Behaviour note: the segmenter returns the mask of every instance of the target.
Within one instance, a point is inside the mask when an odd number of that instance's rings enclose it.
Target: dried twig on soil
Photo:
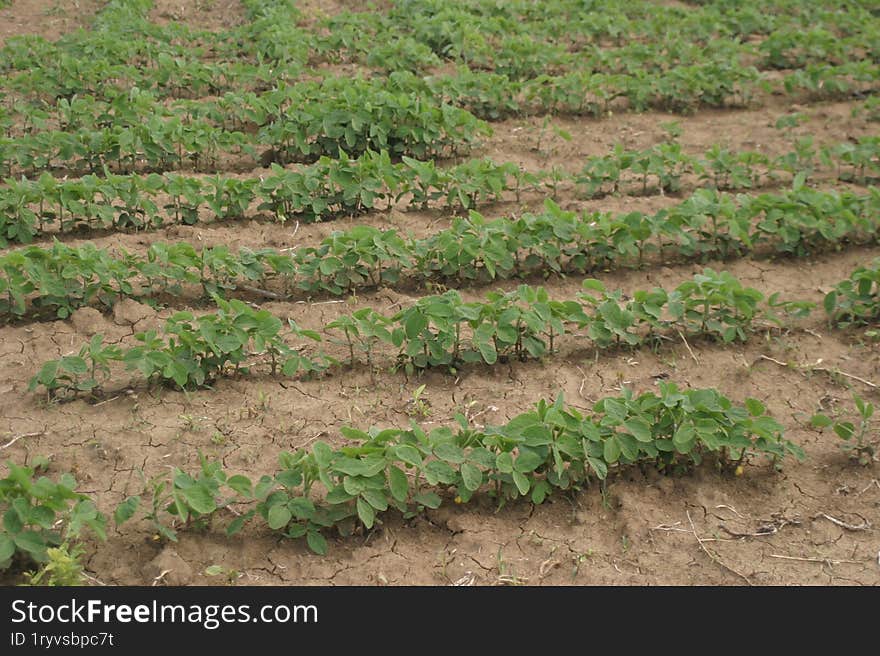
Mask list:
[[[807,364],[799,365],[790,364],[765,355],[761,354],[759,358],[768,361],[783,367],[789,368],[789,367],[803,371],[824,373],[842,376],[864,384],[874,389],[880,389],[880,385],[874,383],[863,378],[848,373],[835,368],[834,369],[817,366],[822,362],[821,358],[817,360],[815,364],[811,365]]]
[[[107,403],[109,403],[120,398],[121,398],[122,395],[116,395],[118,396],[111,397],[94,404],[93,407],[98,407]]]
[[[82,576],[88,580],[101,586],[106,586],[107,584],[95,577],[91,575],[84,571],[83,570]]]
[[[550,558],[541,563],[539,570],[539,574],[540,578],[543,578],[549,574],[554,568],[559,566],[561,564],[557,559]]]
[[[813,517],[813,519],[824,518],[838,526],[847,530],[854,531],[861,531],[870,530],[871,524],[862,517],[863,523],[859,525],[850,524],[823,513],[819,513]]]
[[[18,435],[14,437],[8,442],[6,444],[0,445],[0,450],[2,450],[10,447],[18,441],[28,437],[33,437],[45,435],[45,431],[37,431],[39,432],[34,432]]]
[[[579,396],[585,400],[590,401],[583,394],[583,389],[585,385],[587,378],[586,374],[581,367],[576,365],[576,367],[582,376],[581,382],[578,391]]]
[[[719,528],[731,536],[739,539],[743,539],[749,537],[763,537],[773,535],[777,533],[783,528],[790,525],[799,526],[801,523],[797,517],[793,518],[786,517],[780,513],[775,513],[770,520],[763,520],[762,524],[758,526],[757,530],[753,532],[737,532],[733,531],[720,523]]]
[[[851,564],[862,564],[862,561],[848,560],[838,560],[827,558],[820,558],[798,557],[774,554],[770,554],[770,557],[779,559],[803,562],[811,562],[831,565],[844,563]]]
[[[260,295],[270,299],[277,300],[285,300],[287,297],[284,295],[273,292],[255,287],[252,286],[242,285],[241,288],[252,293]]]
[[[672,531],[685,532],[691,532],[686,529],[677,527],[682,523],[680,521],[673,524],[661,524],[655,527],[652,527],[648,530],[653,531],[664,531],[668,532]]]
[[[693,521],[688,511],[686,511],[686,515],[691,527],[694,536],[703,552],[715,563],[722,568],[734,574],[744,580],[748,586],[753,585],[748,577],[722,562],[718,556],[712,552],[705,546],[704,541],[698,534]]]
[[[722,508],[727,509],[731,511],[739,517],[743,517],[734,507],[724,504],[720,504],[715,507],[716,509],[720,509]]]
[[[166,575],[172,571],[171,569],[161,571],[159,575],[154,578],[151,585],[156,586],[163,580]]]
[[[699,366],[700,363],[697,357],[694,353],[684,335],[679,329],[678,334],[686,347],[692,358]]]

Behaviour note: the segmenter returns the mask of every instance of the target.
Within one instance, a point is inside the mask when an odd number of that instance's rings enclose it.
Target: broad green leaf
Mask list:
[[[201,484],[197,484],[183,490],[183,494],[190,507],[197,512],[201,514],[210,514],[216,510],[216,503],[213,494],[208,488]]]
[[[391,494],[398,502],[405,502],[407,498],[409,486],[407,476],[401,469],[396,466],[392,465],[389,470],[389,479]]]
[[[114,523],[118,526],[129,520],[136,512],[139,506],[141,500],[140,497],[132,496],[126,499],[118,505],[114,512]]]
[[[521,495],[527,494],[530,488],[530,482],[528,478],[522,473],[515,470],[512,474],[513,479],[514,483],[519,491]]]
[[[273,506],[269,509],[267,519],[269,527],[274,530],[280,529],[288,525],[292,518],[292,514],[286,504],[278,504]]]
[[[0,533],[0,567],[14,555],[16,548],[13,539],[6,535],[7,534]]]
[[[811,419],[811,425],[818,428],[823,428],[831,425],[834,423],[832,419],[823,414],[814,414]]]
[[[611,464],[615,463],[619,459],[621,451],[620,450],[620,446],[616,436],[610,436],[605,440],[603,448],[604,448],[604,459],[607,463]]]
[[[745,401],[745,405],[750,415],[754,417],[760,416],[766,413],[766,408],[763,403],[753,398],[747,398]]]
[[[474,465],[466,462],[461,465],[461,471],[462,478],[464,485],[468,490],[475,491],[482,485],[483,477],[481,470]]]
[[[414,502],[429,508],[434,509],[438,508],[441,504],[441,498],[436,493],[430,492],[424,492],[414,496],[413,499]]]
[[[366,501],[363,498],[359,497],[356,502],[357,512],[360,519],[368,530],[372,528],[375,520],[375,509]]]
[[[640,442],[647,443],[651,442],[653,438],[651,425],[643,419],[637,418],[633,418],[623,422],[624,428]]]
[[[511,452],[503,452],[498,454],[495,461],[495,465],[498,470],[503,473],[513,473],[513,458]]]
[[[378,490],[367,489],[361,493],[361,498],[365,499],[376,511],[385,511],[388,507],[388,503],[384,493]]]
[[[320,532],[312,530],[309,530],[306,535],[307,543],[310,549],[315,553],[319,555],[325,555],[328,547],[326,540]]]

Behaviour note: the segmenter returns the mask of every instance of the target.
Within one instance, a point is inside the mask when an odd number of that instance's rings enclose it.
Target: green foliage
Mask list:
[[[620,292],[607,292],[601,282],[588,279],[578,300],[553,301],[544,288],[521,285],[511,292],[489,292],[483,302],[464,302],[457,290],[423,297],[390,317],[367,308],[339,317],[324,327],[333,342],[348,345],[350,367],[357,363],[356,350],[363,353],[372,371],[377,349],[384,344],[398,349],[397,363],[409,372],[440,366],[454,371],[459,365],[539,358],[554,350],[554,339],[571,332],[573,326],[585,330],[592,347],[602,349],[623,344],[633,346],[655,340],[659,334],[672,329],[728,342],[745,340],[756,328],[778,323],[776,308],[800,315],[810,312],[812,303],[779,301],[777,294],[767,300],[758,290],[743,287],[730,273],[707,270],[669,292],[659,288],[637,292],[626,301]],[[199,316],[179,311],[167,320],[161,337],[153,330],[134,335],[140,345],[125,349],[103,345],[99,334],[76,355],[48,361],[30,381],[30,389],[45,388],[50,398],[69,398],[81,392],[97,393],[111,362],[121,361],[151,382],[170,383],[181,389],[209,386],[220,376],[242,373],[259,364],[268,365],[270,375],[307,375],[324,371],[332,361],[323,355],[307,356],[284,340],[282,321],[265,310],[257,310],[238,300],[225,301],[214,295],[218,312]],[[319,332],[303,330],[289,319],[289,336],[321,342]]]
[[[345,537],[360,527],[370,531],[387,511],[396,510],[409,518],[425,508],[437,508],[448,495],[463,503],[482,492],[494,497],[498,504],[524,497],[539,505],[554,492],[587,486],[633,465],[650,465],[668,473],[686,470],[710,458],[722,469],[731,471],[759,454],[776,461],[791,455],[802,460],[803,450],[783,438],[783,427],[769,416],[761,402],[749,398],[743,408],[713,389],[680,390],[675,384],[661,382],[659,395],[649,391],[637,396],[625,389],[622,396],[602,399],[586,414],[564,403],[561,394],[552,404],[544,401],[500,427],[472,428],[461,415],[457,429],[442,427],[427,432],[414,423],[407,429],[341,429],[352,444],[336,450],[320,441],[305,449],[280,454],[278,471],[254,481],[242,475],[228,476],[219,465],[202,459],[202,472],[197,479],[176,470],[162,483],[174,500],[157,519],[166,537],[176,539],[176,527],[194,517],[206,519],[223,507],[223,489],[231,495],[226,502],[252,505],[227,526],[227,534],[234,534],[258,517],[271,529],[291,538],[305,537],[311,550],[322,555],[329,545],[321,532],[332,528]]]
[[[862,465],[872,465],[876,458],[877,448],[877,439],[872,439],[876,434],[876,429],[872,423],[875,407],[872,403],[866,401],[854,393],[853,399],[858,415],[858,423],[833,419],[822,413],[815,414],[811,419],[811,424],[815,427],[820,429],[830,427],[839,438],[845,441],[841,448]]]
[[[0,513],[2,520],[0,527],[0,570],[9,568],[16,558],[23,562],[50,563],[52,567],[36,576],[66,577],[75,571],[75,562],[78,556],[76,546],[70,551],[70,541],[79,539],[88,528],[101,540],[105,539],[105,519],[88,496],[75,491],[76,482],[71,474],[62,474],[56,482],[46,476],[34,477],[36,470],[7,461],[8,475],[0,480]],[[57,547],[61,549],[50,554],[50,550]]]
[[[332,233],[317,246],[305,246],[292,253],[268,249],[232,251],[223,245],[197,250],[187,243],[153,243],[145,257],[124,253],[115,257],[90,245],[71,247],[56,242],[49,250],[33,246],[0,256],[0,316],[15,317],[51,314],[63,318],[86,303],[110,306],[119,298],[155,294],[182,294],[185,285],[200,284],[206,296],[232,294],[240,285],[278,280],[285,293],[345,295],[363,287],[400,284],[405,278],[419,282],[435,279],[484,281],[530,274],[534,272],[581,273],[612,267],[640,265],[654,252],[661,262],[733,255],[771,249],[776,252],[802,256],[846,242],[870,243],[876,240],[880,197],[874,188],[867,195],[818,191],[803,186],[787,193],[729,196],[710,190],[700,190],[680,204],[652,214],[633,212],[620,215],[566,212],[548,199],[543,213],[489,221],[472,210],[466,218],[455,218],[451,227],[422,239],[403,238],[396,232],[363,225]]]
[[[367,151],[353,159],[340,149],[334,159],[324,155],[313,164],[292,171],[273,163],[270,174],[254,180],[217,175],[204,179],[172,174],[84,176],[74,180],[59,180],[46,173],[35,180],[9,178],[0,190],[0,243],[28,243],[43,235],[73,231],[82,228],[132,230],[156,229],[170,222],[192,225],[200,221],[200,211],[208,212],[215,220],[236,220],[253,215],[253,206],[282,223],[295,217],[304,222],[318,221],[344,214],[352,215],[390,204],[411,193],[410,205],[427,206],[429,201],[443,200],[446,207],[464,211],[517,187],[521,173],[513,163],[497,164],[488,159],[472,160],[443,169],[436,168],[433,161],[422,161],[405,157],[402,163],[392,163],[388,151]]]
[[[880,318],[880,258],[869,265],[859,267],[846,279],[837,284],[824,298],[824,307],[831,323],[839,327],[854,326],[875,326]]]
[[[106,377],[111,362],[124,362],[128,370],[138,371],[146,380],[172,384],[181,389],[210,385],[216,378],[226,373],[238,373],[245,361],[255,358],[267,364],[272,375],[279,373],[287,376],[324,370],[327,365],[322,359],[314,360],[301,354],[286,344],[282,337],[283,322],[267,311],[254,309],[239,300],[225,301],[216,296],[217,313],[196,316],[188,312],[177,312],[166,321],[161,338],[154,330],[137,333],[134,338],[141,344],[124,350],[114,346],[102,347],[102,336],[97,335],[75,356],[66,356],[46,363],[30,383],[31,391],[42,385],[51,398],[74,396],[83,391],[95,392],[99,386],[99,377]],[[317,333],[300,329],[291,319],[288,323],[289,334],[314,340],[321,339]]]
[[[47,562],[38,570],[24,574],[27,581],[24,585],[35,586],[80,586],[85,584],[81,559],[84,554],[84,548],[80,545],[75,545],[72,549],[65,544],[55,547],[50,547],[46,550],[47,556]]]

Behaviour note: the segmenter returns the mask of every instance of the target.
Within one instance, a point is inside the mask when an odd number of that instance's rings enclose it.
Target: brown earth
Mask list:
[[[120,370],[103,401],[50,404],[25,388],[43,361],[75,350],[97,331],[113,342],[130,344],[133,333],[160,324],[163,317],[187,304],[186,298],[161,311],[128,300],[106,315],[86,307],[67,320],[0,326],[0,457],[22,462],[49,455],[52,474],[70,470],[107,515],[126,496],[142,492],[143,480],[174,467],[195,469],[199,450],[234,472],[255,476],[275,469],[277,454],[321,439],[341,446],[340,426],[407,425],[412,417],[428,426],[450,424],[457,411],[479,424],[498,424],[561,392],[570,404],[583,409],[627,385],[640,393],[666,377],[684,386],[714,386],[735,400],[759,397],[808,455],[804,463],[787,462],[780,472],[756,461],[738,478],[705,468],[677,477],[635,470],[610,481],[608,487],[553,497],[540,506],[517,502],[498,509],[483,497],[465,506],[449,505],[408,522],[390,514],[370,534],[331,540],[328,556],[314,556],[302,545],[253,528],[227,539],[221,526],[203,533],[182,532],[179,544],[163,545],[152,540],[146,522],[109,530],[107,543],[88,543],[87,572],[104,584],[396,584],[880,584],[880,485],[877,467],[860,467],[846,458],[835,435],[810,429],[809,416],[820,409],[852,414],[851,389],[876,402],[880,374],[880,351],[858,333],[829,329],[821,314],[754,335],[748,343],[723,346],[707,341],[684,342],[675,335],[660,348],[594,353],[574,334],[560,341],[560,350],[543,361],[464,368],[457,378],[433,371],[414,378],[390,371],[391,352],[379,353],[377,372],[361,367],[306,381],[279,381],[263,375],[220,380],[213,389],[187,393],[143,387]],[[794,138],[810,135],[821,145],[871,133],[871,125],[851,115],[855,103],[820,103],[797,106],[778,98],[765,107],[736,111],[711,111],[684,118],[660,113],[618,114],[600,121],[532,118],[494,123],[495,134],[476,155],[512,161],[530,170],[559,166],[574,172],[585,155],[605,153],[615,143],[644,148],[662,139],[661,123],[677,120],[687,152],[700,153],[713,142],[775,154],[788,151]],[[285,248],[314,244],[331,231],[363,222],[424,236],[449,225],[449,213],[437,210],[378,212],[316,225],[276,224],[259,220],[168,227],[155,233],[94,235],[94,244],[142,253],[153,240]],[[805,259],[748,259],[707,263],[768,294],[816,302],[856,266],[880,255],[880,248],[852,248]],[[263,308],[316,329],[343,313],[369,306],[387,313],[413,302],[424,291],[380,289],[349,299],[262,303]],[[676,285],[703,267],[693,263],[603,273],[606,286],[625,290]],[[656,210],[680,199],[655,195],[582,200],[566,187],[557,198],[564,207],[617,211]],[[0,13],[3,39],[52,3],[18,0]],[[156,3],[173,18],[211,29],[227,25],[190,2]],[[505,216],[540,207],[539,195],[518,204],[511,199],[479,208],[487,217]],[[581,278],[550,278],[543,283],[554,298],[574,298]],[[802,111],[808,119],[790,135],[773,127],[778,116]],[[413,417],[412,394],[424,383],[427,412]],[[852,377],[783,366],[767,359],[841,370]],[[461,289],[467,299],[481,298],[486,286]],[[204,574],[212,564],[223,568],[221,579]],[[310,3],[330,13],[340,3]],[[85,243],[84,236],[66,235],[67,243]],[[343,347],[325,344],[329,353],[343,355]],[[510,289],[518,282],[506,281],[490,287]],[[238,3],[215,0],[214,8]]]
[[[154,0],[154,5],[149,14],[150,21],[161,25],[171,22],[185,24],[191,28],[212,31],[221,31],[239,24],[244,21],[244,8],[238,0]]]
[[[10,5],[0,8],[0,47],[11,36],[34,34],[50,40],[54,40],[66,33],[82,27],[87,27],[94,15],[104,3],[99,0],[12,0]]]

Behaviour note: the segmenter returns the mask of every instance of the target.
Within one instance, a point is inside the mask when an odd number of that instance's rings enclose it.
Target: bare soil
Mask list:
[[[849,387],[877,402],[877,390],[854,379],[786,367],[766,359],[835,368],[867,381],[880,382],[880,351],[857,333],[829,329],[819,313],[784,330],[770,329],[741,345],[672,341],[660,348],[595,353],[571,335],[544,361],[465,368],[457,378],[433,371],[414,379],[390,370],[391,353],[379,354],[379,370],[333,371],[318,380],[291,382],[258,376],[220,381],[214,389],[187,393],[131,385],[123,372],[104,401],[49,404],[25,388],[43,361],[71,352],[97,331],[118,344],[188,304],[185,298],[160,311],[130,303],[113,314],[81,309],[71,319],[0,326],[0,458],[23,462],[48,454],[52,472],[71,471],[107,515],[127,495],[141,493],[143,480],[175,466],[193,470],[200,450],[233,471],[255,476],[274,469],[278,453],[320,440],[343,445],[340,426],[408,425],[413,391],[424,383],[428,414],[417,419],[428,425],[449,424],[457,411],[482,424],[501,424],[539,400],[563,392],[568,402],[583,409],[626,386],[643,392],[667,377],[685,386],[712,386],[739,402],[749,396],[763,399],[792,439],[807,451],[805,463],[787,462],[781,472],[757,463],[736,478],[705,468],[680,478],[635,470],[598,488],[552,498],[540,506],[519,502],[497,509],[486,499],[444,507],[408,522],[391,514],[370,534],[331,540],[328,556],[315,556],[303,545],[255,528],[229,539],[220,530],[182,533],[178,545],[155,542],[146,524],[128,523],[103,543],[89,543],[87,572],[105,584],[217,584],[204,570],[213,564],[225,568],[232,583],[247,584],[764,584],[880,584],[880,485],[877,467],[861,467],[846,459],[835,436],[808,428],[811,413],[851,407]],[[512,161],[530,170],[557,166],[576,171],[585,155],[604,153],[616,142],[642,148],[662,139],[660,124],[674,119],[683,126],[682,145],[697,154],[714,142],[776,154],[789,150],[794,137],[812,135],[817,143],[832,143],[870,133],[870,126],[852,115],[853,102],[793,105],[779,101],[748,110],[702,112],[686,118],[659,113],[619,114],[603,120],[510,120],[495,124],[495,135],[474,155]],[[363,222],[424,236],[449,225],[450,216],[439,210],[403,212],[398,209],[315,225],[277,224],[258,220],[167,228],[156,233],[96,235],[90,240],[99,246],[143,252],[153,240],[282,248],[314,244],[331,231]],[[823,294],[859,264],[880,256],[880,248],[852,248],[803,259],[747,259],[707,263],[766,293],[780,292],[783,298],[821,301]],[[413,302],[424,290],[379,289],[350,299],[262,303],[263,308],[316,329],[340,314],[367,306],[389,312]],[[157,2],[157,20],[169,17],[214,30],[240,19],[237,3],[217,0],[211,3]],[[683,264],[601,274],[606,285],[628,290],[678,284],[704,265]],[[617,211],[658,209],[680,199],[658,195],[610,197],[586,202],[564,188],[557,199],[566,207]],[[18,0],[0,12],[0,38],[33,29],[52,2]],[[507,216],[540,207],[538,196],[516,203],[512,199],[479,208],[487,217]],[[542,282],[554,298],[573,298],[582,279],[552,277]],[[778,116],[802,111],[808,119],[790,135],[773,128]],[[39,27],[47,38],[78,26],[73,22]],[[479,299],[486,287],[462,288],[465,297]],[[338,3],[310,3],[331,13]],[[74,245],[87,239],[68,235],[64,240]],[[491,286],[511,289],[517,280]],[[564,140],[554,125],[572,136]]]
[[[54,40],[66,33],[82,27],[87,27],[94,15],[104,3],[99,0],[12,0],[11,4],[0,9],[0,47],[11,36],[34,34],[50,40]]]
[[[149,15],[150,21],[161,25],[173,22],[184,24],[192,28],[213,31],[221,31],[242,23],[244,16],[244,8],[238,0],[155,0],[153,8]]]

